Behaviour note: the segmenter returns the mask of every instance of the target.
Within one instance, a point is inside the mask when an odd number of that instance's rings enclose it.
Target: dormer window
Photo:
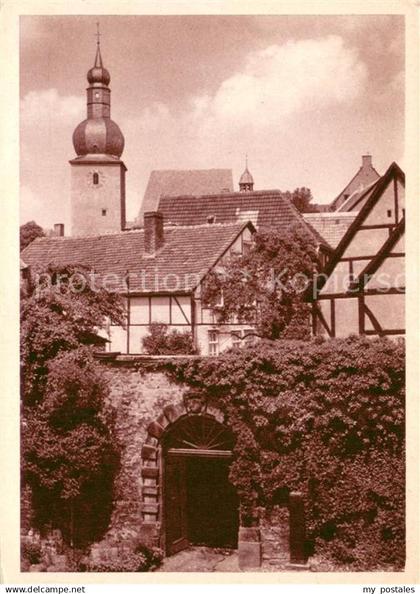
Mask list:
[[[94,172],[96,173],[93,173],[93,183],[94,185],[98,185],[99,181],[99,177],[98,173]]]

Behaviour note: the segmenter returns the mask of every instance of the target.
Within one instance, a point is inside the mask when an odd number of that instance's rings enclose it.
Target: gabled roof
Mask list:
[[[404,183],[405,179],[404,173],[394,161],[385,173],[369,191],[369,195],[365,203],[341,240],[322,274],[318,279],[317,286],[317,292],[321,289],[339,261],[340,261],[345,251],[361,225],[381,196],[391,179],[395,177],[399,179]]]
[[[206,223],[210,218],[217,223],[232,224],[242,221],[246,218],[252,221],[258,229],[273,228],[286,231],[293,225],[299,225],[318,244],[331,248],[321,235],[306,221],[293,205],[289,197],[278,190],[263,190],[259,191],[222,193],[214,195],[188,196],[163,196],[159,202],[159,211],[164,215],[164,220],[173,225],[194,225]]]
[[[126,274],[130,272],[129,287],[131,292],[146,293],[190,293],[229,248],[243,230],[247,227],[254,231],[251,222],[233,225],[211,225],[165,228],[165,244],[153,257],[144,253],[144,230],[136,230],[119,233],[88,237],[70,237],[40,238],[31,243],[21,254],[30,267],[44,269],[51,263],[59,265],[83,265],[95,272],[95,286],[99,288],[108,280],[107,289],[117,291],[126,291]]]
[[[356,191],[347,198],[335,212],[356,212],[360,209],[363,202],[372,192],[377,183],[379,182],[380,178],[379,178],[360,190]]]
[[[358,213],[356,212],[319,212],[317,213],[303,213],[303,217],[328,243],[332,248],[336,248],[342,238]]]
[[[224,191],[233,192],[233,178],[231,169],[208,169],[204,170],[155,170],[151,172],[145,192],[138,218],[141,225],[144,212],[157,210],[159,200],[161,196],[195,195],[208,194],[218,194]]]
[[[360,291],[367,284],[386,258],[394,246],[402,236],[405,230],[405,218],[403,217],[376,255],[359,274],[352,284],[352,287],[357,287]]]
[[[330,210],[338,210],[346,199],[346,195],[351,196],[355,191],[359,191],[364,189],[370,184],[380,178],[379,174],[373,166],[371,162],[371,155],[364,155],[362,158],[362,164],[354,176],[345,187],[332,202],[330,205]]]

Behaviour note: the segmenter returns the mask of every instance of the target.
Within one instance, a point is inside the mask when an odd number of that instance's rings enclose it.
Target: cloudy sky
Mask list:
[[[273,188],[290,191],[299,186],[309,186],[317,202],[327,202],[336,196],[359,168],[362,153],[371,152],[375,167],[381,174],[394,159],[404,167],[404,22],[401,16],[112,16],[21,17],[20,79],[21,107],[21,223],[34,219],[43,226],[69,221],[70,171],[68,160],[75,157],[71,134],[78,123],[86,117],[86,72],[94,63],[96,20],[100,20],[102,57],[111,75],[112,102],[111,117],[119,124],[126,141],[123,158],[128,168],[127,179],[128,218],[136,217],[152,169],[233,168],[235,184],[244,167],[244,154],[248,153],[256,189]]]

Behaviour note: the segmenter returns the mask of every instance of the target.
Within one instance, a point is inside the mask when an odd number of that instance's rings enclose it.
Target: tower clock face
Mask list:
[[[100,171],[96,169],[91,169],[87,174],[87,182],[89,186],[90,187],[95,188],[99,188],[103,186],[104,184],[105,179],[104,174]]]

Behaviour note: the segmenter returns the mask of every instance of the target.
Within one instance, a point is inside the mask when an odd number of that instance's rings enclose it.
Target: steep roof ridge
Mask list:
[[[373,191],[343,237],[335,250],[332,258],[326,267],[320,283],[317,287],[317,292],[321,289],[339,261],[361,223],[369,213],[381,195],[381,194],[394,175],[405,181],[405,176],[403,172],[396,162],[392,162],[383,176],[379,179],[377,184]]]
[[[248,227],[255,232],[255,228],[251,221],[242,224],[240,228],[236,234],[232,239],[226,241],[219,255],[202,275],[200,281],[193,288],[194,291],[198,286],[217,263],[220,259],[221,260],[228,250],[233,244],[243,231],[244,229]]]
[[[163,194],[160,196],[160,200],[165,199],[169,199],[173,200],[185,198],[212,198],[241,197],[246,199],[246,198],[254,196],[269,195],[278,195],[286,197],[286,193],[280,190],[276,189],[270,189],[266,190],[254,190],[246,192],[246,193],[238,191],[230,192],[206,193],[207,194],[181,194],[177,195]]]
[[[352,193],[342,204],[337,211],[333,211],[338,213],[343,212],[351,212],[343,209],[357,197],[357,199],[353,207],[357,205],[357,203],[365,197],[367,193],[369,193],[378,182],[380,181],[381,177],[375,180],[362,189],[357,190]]]
[[[144,233],[144,228],[135,227],[137,228],[130,228],[123,231],[112,231],[107,233],[91,235],[69,236],[61,236],[39,237],[34,240],[31,244],[36,242],[38,243],[56,241],[68,241],[83,240],[107,238],[114,236],[123,236],[133,234],[140,234]],[[234,223],[224,222],[207,223],[188,225],[181,225],[169,223],[164,225],[164,230],[179,230],[195,228],[229,227],[239,227],[248,222],[249,221],[243,221]]]
[[[338,200],[345,192],[358,176],[360,174],[364,167],[363,163],[359,168],[355,175],[354,175],[348,183],[341,191],[332,201],[330,206],[333,207]],[[380,179],[380,175],[372,164],[370,165],[371,169],[378,175],[378,179]]]

